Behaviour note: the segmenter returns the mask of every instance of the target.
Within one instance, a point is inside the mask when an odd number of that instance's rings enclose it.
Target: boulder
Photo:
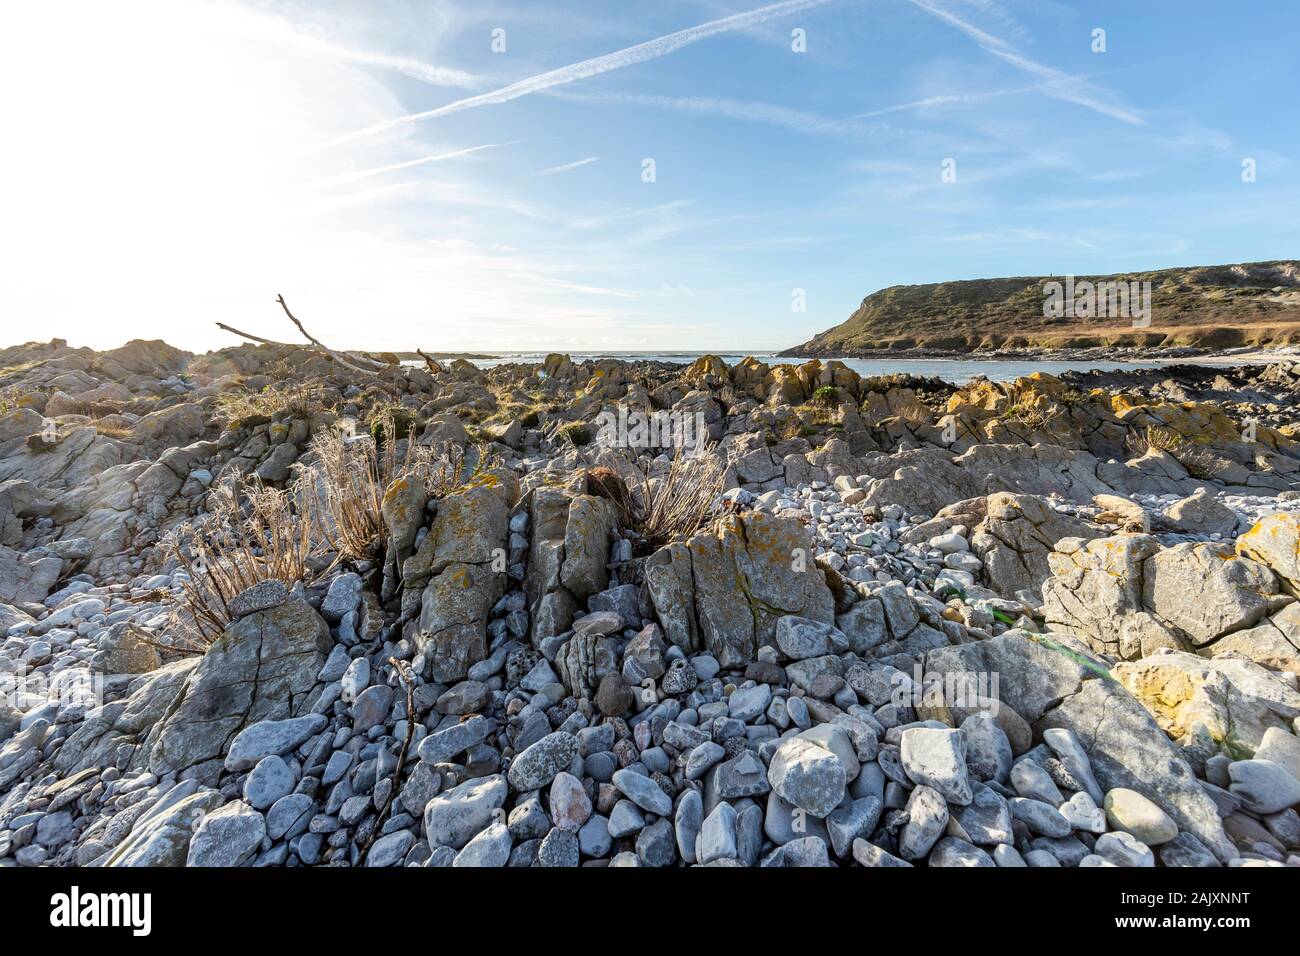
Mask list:
[[[834,623],[834,599],[816,562],[808,531],[796,521],[758,511],[724,517],[713,530],[698,533],[684,544],[671,545],[650,556],[645,565],[647,590],[669,641],[688,650],[707,649],[723,668],[741,666],[753,661],[758,647],[773,642],[778,620],[790,614],[829,625]]]
[[[1037,595],[1043,583],[1051,574],[1047,557],[1064,537],[1089,540],[1104,533],[1094,525],[1081,519],[1059,513],[1040,497],[1007,493],[988,495],[985,508],[986,517],[974,529],[970,538],[970,549],[984,562],[980,577],[990,588],[1005,596],[1013,596],[1022,589]]]
[[[306,601],[296,600],[236,620],[212,646],[191,672],[174,708],[150,736],[149,768],[156,773],[185,770],[196,765],[224,757],[235,735],[247,726],[272,717],[298,716],[308,709],[316,680],[331,647],[328,626]]]
[[[1236,548],[1239,554],[1252,559],[1270,568],[1282,581],[1290,594],[1300,596],[1300,515],[1292,513],[1277,513],[1262,518],[1247,532],[1237,539]]]
[[[1239,854],[1226,835],[1215,804],[1205,792],[1187,762],[1138,701],[1112,681],[1101,679],[1085,680],[1081,689],[1044,715],[1038,723],[1039,729],[1058,727],[1074,731],[1087,754],[1095,777],[1106,791],[1119,787],[1136,791],[1152,801],[1173,819],[1180,829],[1192,833],[1225,865]]]

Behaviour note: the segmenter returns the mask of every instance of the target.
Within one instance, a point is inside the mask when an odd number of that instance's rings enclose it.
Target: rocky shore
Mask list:
[[[0,866],[1300,866],[1300,363],[1033,376],[1010,383],[860,376],[835,360],[792,365],[547,360],[482,370],[463,360],[403,366],[392,356],[331,356],[317,349],[251,344],[200,355],[141,340],[98,354],[57,340],[0,352]]]

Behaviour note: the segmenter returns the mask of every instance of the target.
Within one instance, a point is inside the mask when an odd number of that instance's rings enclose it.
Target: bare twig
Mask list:
[[[290,348],[297,347],[286,343],[271,340],[245,332],[223,323],[216,322],[217,327],[247,339],[263,344],[279,346]]]
[[[346,358],[343,353],[334,351],[307,332],[303,325],[291,312],[282,294],[278,294],[276,302],[281,306],[286,315],[310,342],[343,366],[363,374],[373,374],[377,371],[388,368],[387,364],[369,358],[348,353]],[[364,363],[368,368],[354,363]]]

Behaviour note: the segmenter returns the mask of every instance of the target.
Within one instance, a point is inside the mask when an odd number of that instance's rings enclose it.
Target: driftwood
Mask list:
[[[435,375],[443,371],[442,366],[431,357],[417,348],[415,351],[418,356],[424,360],[429,371]]]
[[[276,301],[282,308],[286,315],[315,349],[323,353],[342,366],[357,373],[372,376],[393,366],[389,364],[351,353],[341,353],[330,348],[310,334],[290,310],[283,296],[278,294]],[[289,343],[281,342],[248,333],[221,322],[216,322],[217,327],[246,339],[263,344],[292,348],[299,347]]]
[[[388,368],[388,364],[376,361],[367,357],[347,353],[347,357],[331,349],[307,332],[303,325],[292,313],[287,305],[283,295],[277,295],[277,302],[282,308],[286,315],[294,324],[308,341],[346,367],[364,373],[368,370],[353,363],[361,363],[369,367],[369,374]]]

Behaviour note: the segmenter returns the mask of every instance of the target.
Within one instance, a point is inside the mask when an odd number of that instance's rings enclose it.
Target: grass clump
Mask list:
[[[632,538],[638,554],[648,554],[673,542],[688,538],[709,524],[713,519],[718,498],[722,491],[727,469],[726,459],[706,447],[694,453],[678,450],[665,476],[652,480],[642,480],[635,494],[628,488],[624,479],[611,469],[602,467],[591,469],[587,475],[588,491],[612,501],[620,513],[620,523]]]
[[[289,586],[307,577],[307,561],[315,552],[309,521],[304,521],[295,500],[295,491],[269,488],[256,479],[246,484],[227,483],[214,487],[207,498],[208,514],[171,532],[161,542],[162,549],[190,578],[183,584],[184,600],[176,613],[195,649],[201,650],[219,637],[232,620],[229,603],[241,592],[261,582],[277,580]]]
[[[1154,449],[1165,452],[1179,462],[1191,477],[1201,480],[1213,480],[1230,466],[1229,462],[1193,442],[1186,439],[1169,429],[1157,426],[1148,426],[1140,432],[1130,432],[1125,441],[1127,449],[1139,458]]]

